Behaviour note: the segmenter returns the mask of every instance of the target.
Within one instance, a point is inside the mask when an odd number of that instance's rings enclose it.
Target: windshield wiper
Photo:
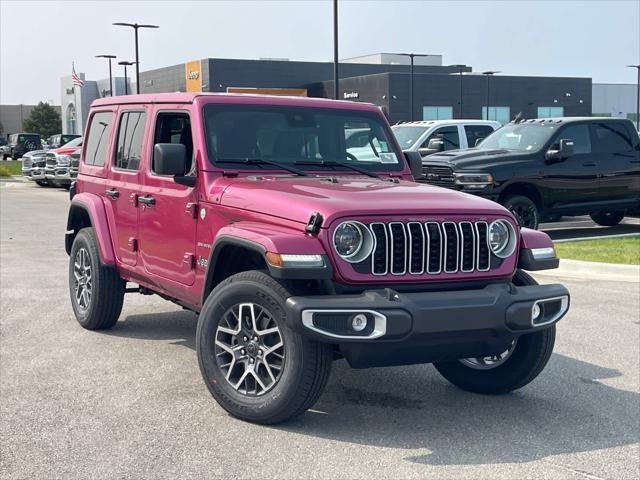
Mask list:
[[[216,163],[235,163],[246,164],[250,165],[253,164],[257,165],[262,164],[271,165],[295,174],[301,176],[308,176],[308,174],[301,170],[288,166],[285,164],[262,158],[252,158],[247,157],[243,158],[217,158],[213,161]]]
[[[328,166],[333,167],[338,166],[347,168],[367,176],[378,179],[383,180],[383,178],[378,175],[368,171],[365,169],[349,164],[332,160],[308,161],[295,161],[294,164],[297,165],[324,166]]]

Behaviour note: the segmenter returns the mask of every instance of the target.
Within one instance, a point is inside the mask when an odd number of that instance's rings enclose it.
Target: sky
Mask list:
[[[117,21],[158,24],[161,29],[140,31],[140,58],[142,71],[209,57],[258,59],[262,57],[312,61],[333,61],[332,1],[328,0],[284,1],[113,1],[0,1],[0,104],[27,104],[45,101],[60,105],[60,77],[70,75],[72,63],[90,79],[109,78],[106,60],[94,58],[97,54],[115,54],[119,60],[134,60],[133,30],[110,25]],[[339,39],[340,59],[377,52],[405,52],[443,54],[443,64],[468,64],[476,71],[499,70],[505,75],[565,76],[592,77],[595,83],[636,83],[636,72],[625,65],[640,64],[640,0],[511,1],[427,1],[339,0]]]

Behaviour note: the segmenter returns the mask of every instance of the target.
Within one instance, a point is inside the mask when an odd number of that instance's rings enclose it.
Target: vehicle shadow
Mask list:
[[[632,224],[621,224],[611,227],[601,227],[597,226],[587,227],[569,227],[563,228],[559,227],[549,228],[540,228],[550,236],[552,240],[563,240],[578,239],[586,237],[604,237],[613,235],[632,234],[640,234],[640,225]]]
[[[407,450],[406,461],[431,465],[468,465],[529,462],[560,454],[585,452],[640,443],[640,420],[638,416],[640,394],[611,387],[602,381],[622,376],[620,372],[555,353],[543,373],[528,386],[516,392],[502,396],[489,396],[467,393],[447,383],[430,365],[354,370],[343,359],[334,363],[332,375],[323,396],[311,410],[287,423],[269,428],[359,445]],[[196,315],[190,312],[174,311],[170,312],[128,316],[105,335],[163,341],[195,349]]]

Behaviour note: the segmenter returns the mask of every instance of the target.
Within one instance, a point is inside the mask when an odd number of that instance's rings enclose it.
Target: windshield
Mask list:
[[[65,145],[69,143],[78,138],[80,138],[76,135],[61,135],[60,143],[63,145]],[[70,146],[75,146],[73,145],[67,145]]]
[[[348,164],[373,172],[398,171],[403,169],[402,158],[389,137],[383,120],[378,114],[348,110],[280,106],[240,105],[225,105],[211,104],[204,107],[205,128],[209,158],[215,164],[218,160],[223,168],[228,168],[229,161],[237,161],[232,168],[245,169],[278,169],[277,165],[265,163],[269,161],[292,166],[296,165],[299,170],[337,169],[333,162]],[[240,163],[248,159],[252,163]]]
[[[82,144],[82,137],[78,137],[64,144],[62,148],[71,147],[81,146]]]
[[[39,143],[40,141],[40,136],[36,134],[20,134],[18,137],[18,141],[16,141],[20,144],[22,144],[26,142],[32,142]]]
[[[427,129],[426,127],[408,127],[396,126],[392,128],[393,132],[398,142],[403,150],[411,148],[421,137]]]
[[[549,139],[554,132],[559,128],[560,124],[532,123],[530,124],[508,124],[497,130],[482,141],[480,148],[484,150],[489,149],[505,149],[521,151],[535,151],[540,149]]]

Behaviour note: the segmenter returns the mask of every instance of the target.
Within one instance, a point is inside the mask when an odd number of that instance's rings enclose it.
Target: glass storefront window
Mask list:
[[[564,107],[548,107],[542,106],[537,108],[537,118],[545,118],[564,117]]]
[[[453,118],[453,107],[449,106],[423,106],[423,120],[445,120]]]
[[[492,106],[488,106],[488,117],[487,114],[487,107],[483,105],[482,110],[482,118],[485,120],[494,120],[499,122],[503,125],[510,122],[510,107]]]

